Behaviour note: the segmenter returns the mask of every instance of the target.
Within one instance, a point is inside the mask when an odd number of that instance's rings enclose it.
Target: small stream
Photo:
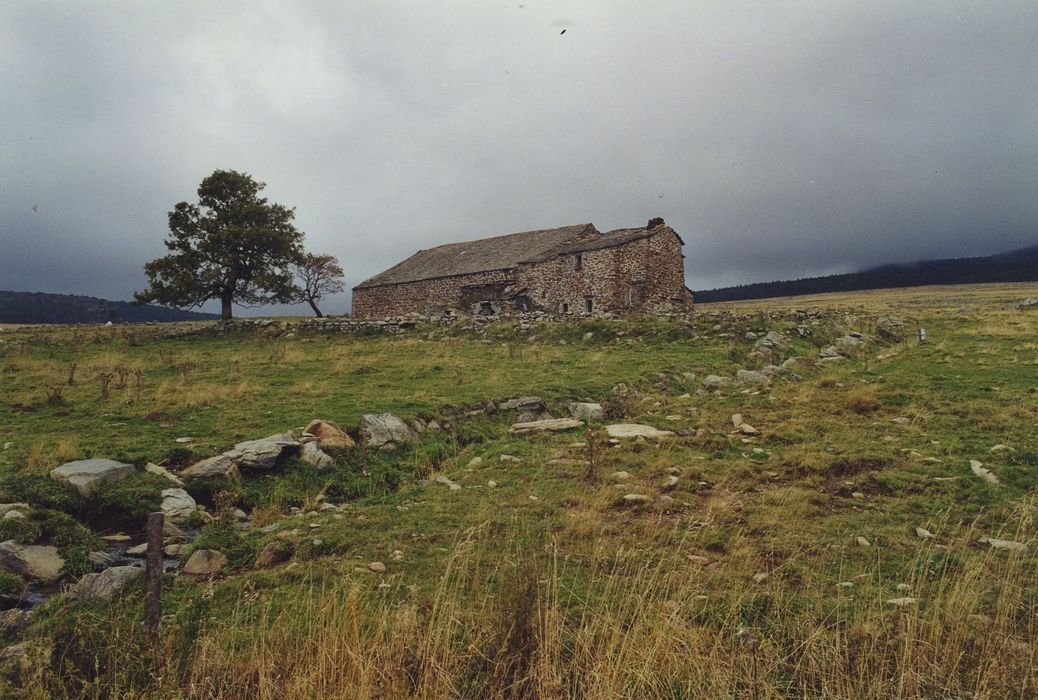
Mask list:
[[[15,609],[30,610],[74,585],[77,582],[66,577],[52,583],[31,583],[20,592],[0,594],[0,611]],[[145,555],[128,555],[127,550],[133,547],[132,541],[145,541],[145,532],[133,533],[131,542],[123,543],[110,543],[106,549],[102,550],[106,556],[103,564],[95,564],[91,572],[98,573],[115,566],[135,566],[143,569],[145,565]],[[174,571],[182,565],[181,558],[163,553],[162,564],[164,572]],[[197,532],[185,532],[189,540],[193,539]]]

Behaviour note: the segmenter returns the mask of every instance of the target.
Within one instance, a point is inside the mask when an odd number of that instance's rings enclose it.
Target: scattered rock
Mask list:
[[[736,372],[736,383],[757,386],[768,386],[771,382],[770,377],[762,372],[742,369]]]
[[[675,504],[675,500],[670,495],[663,494],[656,497],[653,502],[656,507],[662,510],[669,510],[673,508]]]
[[[753,576],[754,583],[760,583],[766,580],[769,576],[769,574],[764,572],[759,572]]]
[[[216,574],[226,566],[228,562],[227,557],[219,551],[206,549],[200,549],[194,551],[185,564],[182,570],[184,574],[199,576],[212,576]]]
[[[188,492],[181,488],[164,489],[161,493],[162,498],[161,509],[167,519],[176,522],[181,522],[186,520],[195,512],[197,505],[195,501]]]
[[[626,471],[617,471],[612,473],[609,477],[610,480],[618,482],[623,482],[629,480],[632,476]]]
[[[0,568],[9,572],[47,583],[55,581],[61,576],[65,562],[55,547],[38,545],[21,545],[12,540],[0,542]]]
[[[79,491],[83,496],[90,496],[97,487],[100,482],[119,480],[129,475],[134,469],[133,464],[127,464],[108,459],[86,459],[67,463],[50,471],[50,476],[57,481],[71,485]]]
[[[705,557],[698,555],[687,555],[688,560],[692,563],[701,566],[706,566],[711,563],[709,559]]]
[[[297,453],[300,448],[300,443],[296,440],[280,435],[276,435],[265,438],[241,442],[236,444],[233,451],[229,451],[225,454],[236,460],[240,469],[269,470],[273,469],[284,456]]]
[[[731,378],[715,375],[709,375],[702,380],[702,388],[707,391],[717,391],[735,386],[735,381]]]
[[[497,482],[493,480],[488,480],[486,484],[487,488],[494,488],[498,486]]]
[[[334,465],[334,461],[332,457],[322,450],[318,442],[307,442],[302,444],[300,451],[300,459],[320,469],[327,469]]]
[[[552,419],[517,423],[511,426],[509,432],[513,434],[518,434],[549,431],[553,432],[573,429],[584,426],[582,421],[570,418]]]
[[[669,475],[666,479],[663,485],[663,489],[672,489],[676,487],[679,482],[679,478],[674,475]]]
[[[294,551],[294,545],[291,541],[283,539],[274,539],[267,543],[259,553],[254,563],[254,568],[269,568],[285,562],[290,559]]]
[[[982,537],[979,542],[988,544],[992,549],[1000,549],[1014,551],[1022,551],[1028,547],[1025,543],[1013,541],[994,538]]]
[[[126,549],[126,554],[130,556],[145,556],[147,552],[148,547],[147,543],[142,543]]]
[[[179,487],[183,486],[183,481],[178,477],[163,467],[149,462],[145,466],[145,471],[152,474],[163,477],[175,485]]]
[[[638,424],[615,424],[606,426],[606,431],[609,437],[614,438],[636,438],[640,437],[656,439],[675,435],[672,431],[659,430],[651,426]]]
[[[309,423],[304,430],[308,434],[314,436],[321,448],[337,450],[342,449],[348,449],[356,447],[356,443],[336,422],[316,419]]]
[[[930,539],[934,538],[934,534],[928,530],[924,528],[920,527],[916,527],[915,532],[916,536],[922,539]]]
[[[629,505],[636,505],[649,502],[650,498],[646,495],[633,493],[629,493],[622,497],[622,502]]]
[[[38,641],[34,640],[28,640],[22,642],[10,645],[0,650],[0,674],[10,676],[17,673],[22,669],[30,664],[32,653]]]
[[[546,410],[546,404],[542,398],[534,396],[526,396],[504,401],[497,406],[501,410],[514,410],[538,413]]]
[[[462,489],[462,486],[444,475],[439,474],[434,478],[434,482],[448,486],[449,490],[453,491]]]
[[[856,545],[864,547],[870,547],[871,545],[870,541],[866,538],[862,536],[857,536],[855,539]]]
[[[177,437],[174,441],[179,444],[186,444],[190,443],[194,441],[194,437]]]
[[[988,469],[984,467],[980,461],[974,459],[970,461],[970,468],[973,473],[981,478],[988,483],[993,484],[998,484],[999,481],[996,475]]]
[[[384,413],[380,414],[364,414],[361,418],[360,431],[363,443],[370,447],[378,447],[411,443],[417,439],[417,435],[403,420],[391,413]]]
[[[521,463],[522,460],[512,455],[507,454],[499,455],[499,461],[505,463]]]
[[[137,566],[115,566],[98,573],[92,573],[84,575],[68,594],[72,600],[88,603],[107,602],[120,592],[130,583],[143,575],[143,569]]]
[[[823,348],[819,352],[819,358],[823,360],[845,359],[840,353],[835,346],[828,346]]]
[[[385,564],[379,561],[373,561],[368,565],[368,569],[373,572],[381,574],[386,572],[387,568]]]
[[[914,597],[899,597],[888,599],[886,602],[897,607],[908,607],[917,603],[918,599]]]
[[[572,417],[579,420],[587,422],[604,420],[604,410],[601,404],[576,402],[569,405],[569,410]]]
[[[477,456],[472,458],[467,465],[468,468],[475,468],[481,466],[483,462],[482,458]]]
[[[220,454],[196,463],[178,474],[186,480],[198,478],[225,478],[238,481],[241,477],[236,461],[226,454]]]
[[[5,504],[0,504],[0,517],[5,517],[10,513],[21,512],[29,510],[29,505],[25,503],[7,503]]]

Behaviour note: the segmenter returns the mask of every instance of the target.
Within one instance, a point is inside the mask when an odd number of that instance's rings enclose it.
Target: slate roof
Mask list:
[[[607,248],[654,235],[668,227],[620,229],[604,233],[598,231],[592,223],[528,231],[463,242],[447,244],[420,251],[394,266],[358,284],[354,289],[358,289],[517,268],[520,263],[546,261],[558,255]]]

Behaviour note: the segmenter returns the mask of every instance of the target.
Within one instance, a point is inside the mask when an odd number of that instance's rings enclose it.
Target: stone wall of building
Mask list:
[[[502,270],[373,287],[354,289],[352,315],[359,318],[390,318],[415,313],[426,315],[440,314],[448,308],[468,314],[507,314],[521,311],[542,310],[552,314],[615,313],[640,313],[653,314],[689,311],[693,300],[684,283],[682,242],[670,227],[661,227],[655,234],[613,247],[562,255],[544,262],[521,264],[518,270]]]
[[[416,313],[426,315],[442,313],[446,309],[456,309],[471,313],[471,302],[465,289],[467,285],[509,286],[514,280],[514,271],[489,271],[460,276],[446,277],[399,284],[353,289],[352,315],[361,318],[387,318]],[[496,314],[504,310],[495,309]]]
[[[657,234],[614,247],[567,254],[544,262],[521,264],[516,286],[527,288],[535,306],[551,313],[657,313],[689,311],[693,300],[684,283],[682,244],[676,234],[668,228],[662,228]]]

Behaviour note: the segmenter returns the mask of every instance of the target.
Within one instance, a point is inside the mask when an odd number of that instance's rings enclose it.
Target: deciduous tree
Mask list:
[[[316,303],[325,296],[344,291],[344,272],[335,256],[305,253],[300,263],[296,265],[296,273],[300,281],[299,303],[305,302],[309,304],[317,317],[324,317]]]
[[[232,317],[232,304],[249,305],[292,302],[300,293],[293,280],[293,268],[303,260],[302,233],[293,226],[294,209],[270,202],[259,195],[266,185],[247,174],[229,170],[218,170],[203,180],[198,189],[198,205],[180,201],[168,215],[170,232],[164,244],[172,253],[146,264],[145,269],[150,281],[150,289],[135,294],[135,301],[182,308],[196,307],[211,299],[220,299],[224,320]]]

